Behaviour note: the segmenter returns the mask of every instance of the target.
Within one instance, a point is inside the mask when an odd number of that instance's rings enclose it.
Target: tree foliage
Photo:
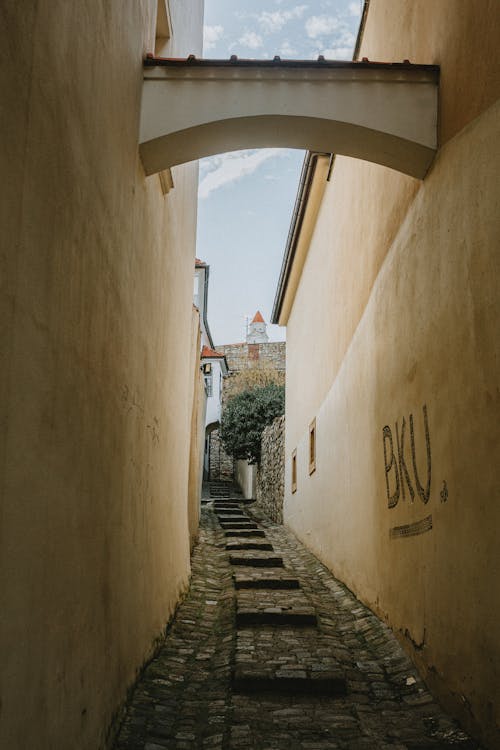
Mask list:
[[[284,413],[285,401],[285,387],[274,383],[245,390],[229,400],[222,415],[221,428],[221,438],[226,452],[234,458],[248,460],[250,464],[260,463],[261,438],[264,428],[276,418]]]

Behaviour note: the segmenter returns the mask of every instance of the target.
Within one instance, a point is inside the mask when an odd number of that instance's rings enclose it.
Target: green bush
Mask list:
[[[285,403],[285,387],[273,383],[262,387],[255,387],[244,391],[230,399],[225,408],[221,422],[221,438],[226,452],[234,458],[248,460],[250,464],[260,463],[261,438],[264,428],[276,418],[284,413]]]

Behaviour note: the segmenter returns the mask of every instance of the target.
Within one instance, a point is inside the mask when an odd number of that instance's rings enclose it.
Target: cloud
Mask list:
[[[339,20],[333,16],[322,15],[320,16],[312,16],[307,19],[305,26],[307,34],[310,38],[314,39],[323,36],[329,35],[339,30],[340,24]]]
[[[334,47],[325,49],[320,52],[326,59],[333,60],[352,60],[353,51],[352,47]]]
[[[271,148],[249,151],[235,151],[209,158],[202,161],[201,166],[201,173],[205,172],[199,186],[199,199],[206,199],[213,192],[224,186],[237,181],[248,175],[252,174],[265,162],[273,158],[285,156],[288,152],[284,149]]]
[[[242,45],[251,49],[257,49],[263,46],[263,40],[261,36],[253,31],[247,31],[238,39],[238,43]]]
[[[350,2],[348,7],[348,11],[351,16],[357,17],[361,15],[361,9],[359,0],[358,1],[354,0],[352,1],[354,2]]]
[[[285,40],[282,44],[279,50],[280,56],[285,57],[291,58],[298,54],[296,48],[292,47],[289,41]]]
[[[269,34],[279,32],[290,20],[298,19],[302,17],[308,6],[304,4],[296,6],[290,10],[264,11],[256,16],[257,19],[264,33]]]
[[[204,37],[203,46],[204,50],[209,50],[215,47],[217,42],[222,38],[224,34],[224,30],[223,26],[219,25],[204,25]]]

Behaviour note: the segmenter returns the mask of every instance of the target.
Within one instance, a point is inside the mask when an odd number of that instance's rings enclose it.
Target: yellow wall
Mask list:
[[[201,337],[200,322],[200,315],[198,310],[193,304],[192,320],[191,343],[192,394],[190,398],[192,405],[190,435],[189,476],[188,493],[188,519],[191,548],[196,541],[198,536],[202,487],[205,434],[205,423],[207,399],[204,378],[200,368]]]
[[[190,573],[187,498],[189,450],[191,361],[185,355],[190,346],[197,165],[175,169],[175,190],[164,198],[158,176],[145,179],[137,149],[143,54],[153,47],[155,0],[91,2],[5,0],[0,6],[2,118],[1,249],[0,488],[1,494],[0,747],[102,749],[115,711],[173,611]],[[187,19],[183,0],[170,0],[174,32],[172,54],[200,53],[202,0],[191,0]]]
[[[360,56],[442,64],[441,121],[442,149],[423,184],[374,165],[337,157],[332,181],[328,184],[287,328],[287,410],[285,520],[323,561],[397,631],[430,683],[450,709],[493,748],[500,708],[498,685],[500,610],[495,592],[500,573],[497,534],[500,518],[497,496],[499,373],[498,361],[500,198],[498,187],[500,119],[499,61],[487,53],[495,44],[500,8],[495,2],[433,2],[431,14],[427,1],[372,0]],[[397,458],[396,422],[400,438],[405,417],[405,459],[413,489],[416,485],[412,460],[409,418],[413,414],[417,473],[425,491],[427,462],[423,407],[427,410],[431,459],[430,500],[410,499],[408,488],[395,507],[388,508],[383,436],[383,427],[390,427]],[[390,538],[390,529],[431,517],[433,529],[416,536]],[[308,476],[308,425],[317,417],[317,469]],[[297,446],[298,492],[290,493],[290,456]],[[394,493],[396,468],[389,469],[389,495]],[[390,464],[390,441],[386,438],[387,459]]]

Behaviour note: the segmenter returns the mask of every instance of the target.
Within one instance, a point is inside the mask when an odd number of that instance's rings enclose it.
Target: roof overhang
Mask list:
[[[316,221],[332,164],[332,158],[331,154],[308,152],[305,157],[287,241],[271,318],[272,324],[286,325],[293,303],[304,265],[306,260]]]

